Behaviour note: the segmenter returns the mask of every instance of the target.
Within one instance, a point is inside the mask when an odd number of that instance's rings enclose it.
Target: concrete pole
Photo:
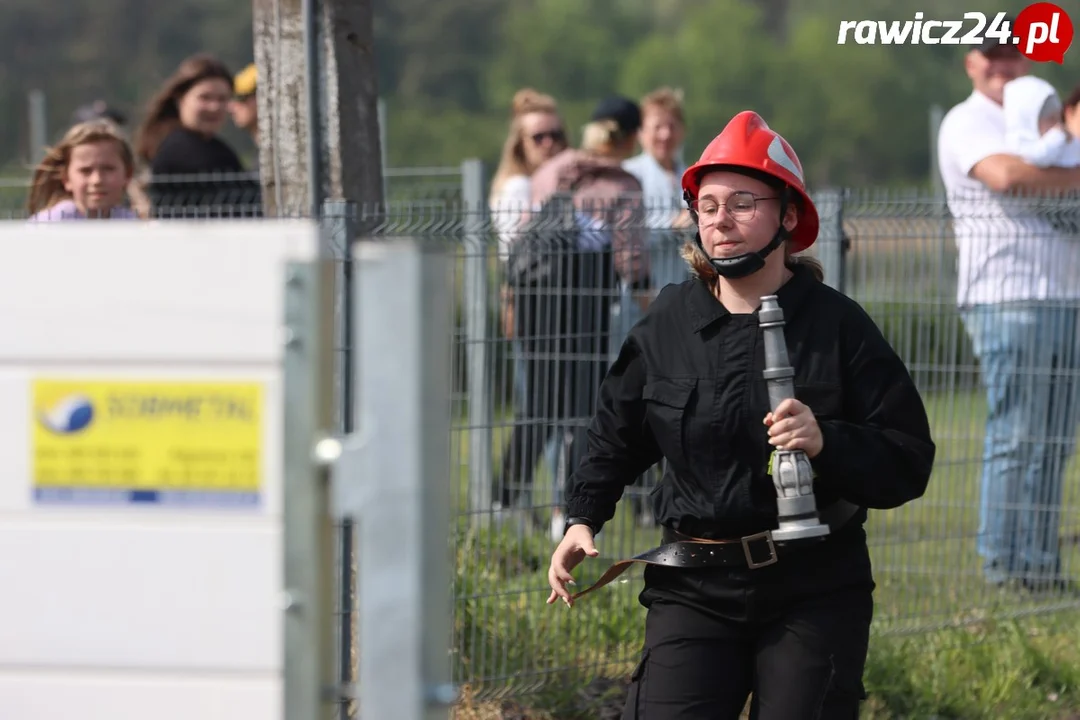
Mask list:
[[[269,218],[291,216],[322,217],[325,200],[354,202],[361,210],[382,204],[382,178],[377,107],[377,77],[374,64],[372,0],[253,0],[254,57],[258,68],[259,160],[264,215]],[[352,641],[351,623],[340,629],[334,621],[333,603],[335,578],[352,564],[350,527],[339,530],[332,525],[328,487],[323,487],[319,505],[324,521],[318,542],[321,586],[309,588],[308,616],[285,639],[301,651],[285,658],[287,717],[331,718],[346,710],[340,701],[349,693],[342,683],[352,679],[334,649],[337,634],[346,644]],[[344,307],[351,307],[351,261],[324,242],[322,275],[322,313],[328,318],[340,305],[337,294],[344,294]],[[319,426],[329,430],[333,424],[333,382],[320,387]],[[349,248],[373,221],[350,223],[352,237],[340,238],[340,247]],[[347,341],[344,367],[351,367],[352,342]],[[333,338],[328,336],[322,342],[333,348]],[[347,557],[338,558],[338,546]]]
[[[378,89],[374,41],[373,0],[321,0],[323,28],[328,29],[324,36],[324,95],[326,124],[324,131],[327,147],[328,197],[348,200],[358,204],[362,218],[381,206],[384,200]],[[362,222],[359,231],[363,235],[366,223]]]
[[[374,54],[372,0],[308,0],[258,0],[253,0],[255,55],[259,76],[258,110],[260,119],[259,158],[264,208],[268,216],[306,214],[327,198],[359,204],[362,209],[381,205],[383,198],[377,79]],[[314,13],[314,22],[305,26],[305,12]],[[314,157],[309,155],[309,139],[315,141]],[[314,163],[318,177],[313,180],[308,170]],[[312,123],[312,109],[320,116]]]
[[[253,0],[254,56],[258,70],[259,164],[265,216],[270,217],[303,214],[309,209],[307,141],[310,131],[307,110],[304,33],[302,0]]]

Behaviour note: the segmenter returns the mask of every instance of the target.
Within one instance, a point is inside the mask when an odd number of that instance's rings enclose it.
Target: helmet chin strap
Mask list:
[[[780,197],[780,225],[768,244],[759,251],[744,254],[728,258],[718,258],[710,256],[703,246],[700,231],[697,232],[695,239],[698,246],[709,259],[710,263],[720,276],[729,279],[738,279],[746,277],[761,270],[765,265],[766,258],[789,238],[790,234],[783,224],[787,208],[788,196],[785,191]]]

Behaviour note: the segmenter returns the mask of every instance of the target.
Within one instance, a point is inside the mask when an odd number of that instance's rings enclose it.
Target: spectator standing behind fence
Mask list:
[[[601,101],[583,131],[582,149],[567,149],[542,164],[532,176],[531,209],[526,229],[511,245],[506,275],[514,296],[514,336],[518,338],[528,391],[519,414],[520,431],[515,431],[496,483],[503,508],[513,504],[520,489],[531,486],[540,455],[549,438],[561,440],[566,466],[572,469],[584,450],[584,422],[591,414],[599,383],[607,369],[611,308],[617,275],[645,279],[643,242],[635,244],[634,209],[640,210],[642,188],[636,178],[621,167],[621,162],[632,152],[641,115],[636,102],[615,96]],[[564,522],[560,501],[566,472],[555,473],[555,507],[550,516],[552,536],[560,536]]]
[[[566,130],[555,100],[552,96],[540,93],[530,88],[523,88],[515,94],[512,103],[510,127],[491,186],[489,205],[491,216],[499,237],[499,256],[504,261],[508,258],[510,246],[531,210],[531,175],[540,165],[568,147]]]
[[[258,148],[258,118],[257,95],[257,66],[253,63],[247,66],[236,75],[233,84],[234,97],[229,104],[229,112],[235,125],[240,129],[249,134],[256,148]],[[258,155],[256,151],[256,161],[254,165],[257,169]]]
[[[624,167],[636,176],[642,184],[644,201],[647,209],[647,224],[651,231],[649,238],[651,285],[654,294],[668,284],[683,282],[687,277],[686,266],[679,253],[685,237],[675,229],[687,227],[690,218],[683,205],[680,182],[685,166],[680,157],[686,130],[682,91],[664,87],[651,92],[641,100],[642,126],[638,136],[643,152],[624,162]],[[624,320],[631,326],[640,317],[640,313],[632,313]]]
[[[134,175],[134,159],[132,149],[116,124],[106,120],[94,120],[74,125],[56,145],[48,149],[33,174],[27,204],[32,221],[82,220],[89,219],[129,219],[138,217],[135,212],[126,206],[125,190]]]
[[[554,98],[530,88],[522,88],[512,98],[510,127],[492,183],[489,198],[489,208],[498,239],[498,255],[505,268],[511,244],[517,239],[529,215],[531,176],[537,167],[568,146],[565,127]],[[526,434],[536,434],[537,430],[529,426],[530,419],[524,413],[528,405],[527,365],[523,362],[522,344],[515,334],[514,299],[509,283],[501,283],[500,310],[504,335],[510,339],[514,370],[515,422],[503,453],[504,461],[511,461],[513,449],[527,446]],[[550,437],[546,444],[551,472],[556,473],[557,444],[555,437]],[[516,495],[512,488],[496,487],[497,509]],[[501,477],[507,481],[516,474],[506,469]],[[532,476],[532,471],[520,475]]]
[[[127,137],[128,129],[128,117],[125,113],[100,98],[91,102],[78,107],[73,114],[72,121],[73,125],[96,120],[106,120],[114,123]],[[151,202],[142,185],[137,178],[133,176],[127,185],[127,192],[129,204],[140,217],[148,217],[151,209]]]
[[[638,208],[642,207],[644,189],[639,180],[621,165],[633,154],[642,120],[641,108],[634,100],[618,95],[610,95],[598,103],[583,130],[581,149],[569,148],[556,155],[537,169],[532,178],[531,202],[534,212],[559,192],[571,193],[581,216],[590,215],[601,225],[607,224],[607,211],[615,208],[623,200],[632,198]],[[647,307],[649,299],[650,275],[649,259],[639,227],[627,227],[606,237],[614,242],[612,249],[617,287],[628,290],[640,309]],[[610,319],[606,318],[603,325],[610,332]],[[641,225],[641,221],[634,219],[633,225]]]
[[[207,54],[198,54],[185,59],[149,103],[146,115],[135,139],[138,159],[147,164],[151,173],[149,193],[157,215],[162,216],[211,216],[246,214],[258,200],[260,187],[254,179],[240,176],[244,169],[235,151],[218,136],[227,116],[227,107],[233,93],[233,76],[222,62]]]
[[[663,457],[669,464],[655,501],[667,560],[646,565],[640,603],[647,608],[644,648],[629,690],[623,720],[737,720],[752,691],[751,717],[766,720],[857,718],[873,608],[874,583],[865,529],[866,508],[895,508],[925,493],[935,453],[925,408],[908,371],[869,316],[855,302],[824,284],[816,260],[795,256],[816,241],[820,222],[793,148],[749,110],[736,115],[681,178],[699,232],[684,252],[695,278],[663,289],[642,321],[631,332],[601,388],[585,458],[577,468],[567,493],[568,528],[549,566],[550,603],[562,598],[570,606],[571,570],[586,556],[598,556],[593,538],[613,516],[625,485]],[[818,540],[772,541],[778,518],[777,495],[768,467],[773,449],[805,451],[815,470],[817,507],[832,533]],[[776,295],[783,312],[796,396],[771,409],[758,310],[765,295]]]
[[[1018,583],[1033,592],[1070,586],[1062,566],[1058,537],[1065,466],[1075,446],[1080,368],[1080,310],[1080,237],[1057,230],[1030,194],[1080,188],[1080,169],[1037,168],[1012,152],[1007,141],[1003,99],[1005,83],[1028,74],[1029,63],[1009,41],[1000,44],[991,40],[966,54],[965,67],[974,91],[945,115],[938,136],[938,157],[958,249],[957,303],[979,364],[987,402],[977,545],[987,581],[995,585]],[[1080,118],[1073,113],[1068,130],[1076,135]]]

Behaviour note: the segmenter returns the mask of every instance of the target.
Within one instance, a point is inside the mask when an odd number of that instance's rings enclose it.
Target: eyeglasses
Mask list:
[[[737,221],[744,222],[752,220],[756,213],[756,203],[765,200],[777,200],[779,197],[757,197],[752,193],[743,191],[732,193],[722,205],[730,216]],[[710,198],[692,202],[692,209],[697,214],[699,223],[708,223],[715,220],[721,208],[721,204]]]
[[[549,139],[554,143],[562,143],[566,140],[565,131],[561,129],[541,132],[530,135],[532,142],[537,145],[541,145],[545,139]]]

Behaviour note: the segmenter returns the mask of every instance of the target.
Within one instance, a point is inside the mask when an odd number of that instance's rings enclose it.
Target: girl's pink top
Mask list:
[[[74,201],[69,199],[62,201],[51,207],[38,212],[28,219],[33,222],[46,221],[80,220],[87,219],[86,215],[78,209]],[[133,210],[123,207],[116,207],[111,210],[109,219],[138,219],[138,215]]]

